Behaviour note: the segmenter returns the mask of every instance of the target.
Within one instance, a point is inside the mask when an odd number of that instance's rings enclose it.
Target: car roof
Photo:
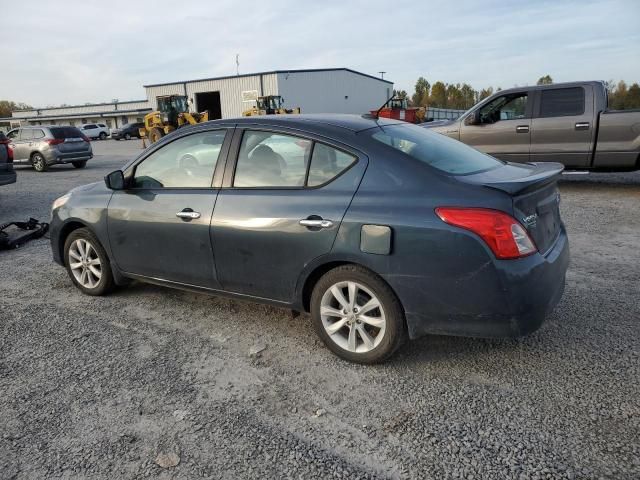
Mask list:
[[[542,90],[554,88],[560,88],[581,87],[587,85],[602,87],[605,83],[602,81],[577,81],[573,82],[570,82],[536,85],[517,87],[496,91],[495,94],[501,94],[515,92],[520,92],[524,90]]]
[[[340,128],[354,132],[358,132],[379,126],[406,123],[401,121],[384,118],[377,119],[368,115],[338,114],[290,114],[286,115],[268,115],[244,117],[220,120],[215,120],[207,123],[213,124],[220,123],[235,123],[239,125],[248,124],[258,124],[266,126],[279,126],[293,128],[307,129],[314,126],[328,126]]]

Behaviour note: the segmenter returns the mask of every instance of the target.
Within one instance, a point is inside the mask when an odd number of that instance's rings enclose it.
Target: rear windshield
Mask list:
[[[458,141],[441,134],[431,132],[425,128],[409,124],[378,127],[368,130],[372,138],[448,174],[461,175],[471,174],[495,168],[503,164],[503,162],[476,150]]]
[[[82,138],[83,134],[75,127],[51,127],[50,130],[55,139],[78,138]]]

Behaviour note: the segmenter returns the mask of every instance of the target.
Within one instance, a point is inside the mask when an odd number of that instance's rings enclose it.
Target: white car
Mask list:
[[[111,133],[109,128],[105,124],[97,123],[88,123],[79,126],[80,131],[84,134],[91,139],[96,139],[105,140]]]

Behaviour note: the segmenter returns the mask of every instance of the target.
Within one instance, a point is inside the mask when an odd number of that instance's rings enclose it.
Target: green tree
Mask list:
[[[0,117],[11,117],[11,112],[16,110],[23,109],[29,109],[33,107],[21,102],[17,103],[13,101],[4,100],[0,100]]]
[[[454,109],[461,109],[463,104],[463,99],[461,90],[459,84],[448,84],[447,87],[447,107]]]
[[[631,85],[628,90],[625,103],[625,108],[632,109],[636,109],[640,108],[640,85],[636,82]]]
[[[395,90],[394,88],[393,92],[393,96],[395,97],[404,98],[402,99],[407,98],[408,95],[406,91],[404,90]]]
[[[445,84],[441,81],[437,81],[431,88],[431,93],[429,97],[429,106],[439,108],[446,108],[447,104],[447,88]]]
[[[536,83],[538,85],[545,85],[552,84],[553,82],[553,80],[551,76],[547,74],[547,75],[544,76],[539,78]]]
[[[481,90],[478,96],[478,101],[480,101],[492,95],[493,95],[494,91],[492,87],[488,87]]]
[[[618,82],[610,96],[609,101],[609,107],[613,109],[621,110],[629,107],[626,106],[627,101],[628,89],[626,82],[622,80]]]
[[[469,84],[464,83],[460,89],[462,100],[461,106],[460,108],[464,109],[468,109],[476,103],[476,98],[478,94]]]
[[[426,105],[429,97],[431,86],[429,82],[423,77],[419,77],[416,83],[415,88],[415,92],[412,96],[412,104],[415,106],[422,106]]]

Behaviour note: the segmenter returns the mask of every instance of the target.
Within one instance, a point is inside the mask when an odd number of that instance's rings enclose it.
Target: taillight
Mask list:
[[[12,144],[8,143],[10,144],[7,144],[8,154],[8,160],[11,162],[13,162],[14,158],[14,153]]]
[[[82,134],[82,139],[86,142],[90,142],[90,140],[86,135]]]
[[[482,238],[498,259],[513,259],[531,255],[538,250],[525,229],[518,221],[511,216],[498,210],[479,208],[445,207],[436,208],[436,213],[444,222],[473,232]]]
[[[56,145],[64,143],[64,139],[47,139],[44,141],[50,145]]]

